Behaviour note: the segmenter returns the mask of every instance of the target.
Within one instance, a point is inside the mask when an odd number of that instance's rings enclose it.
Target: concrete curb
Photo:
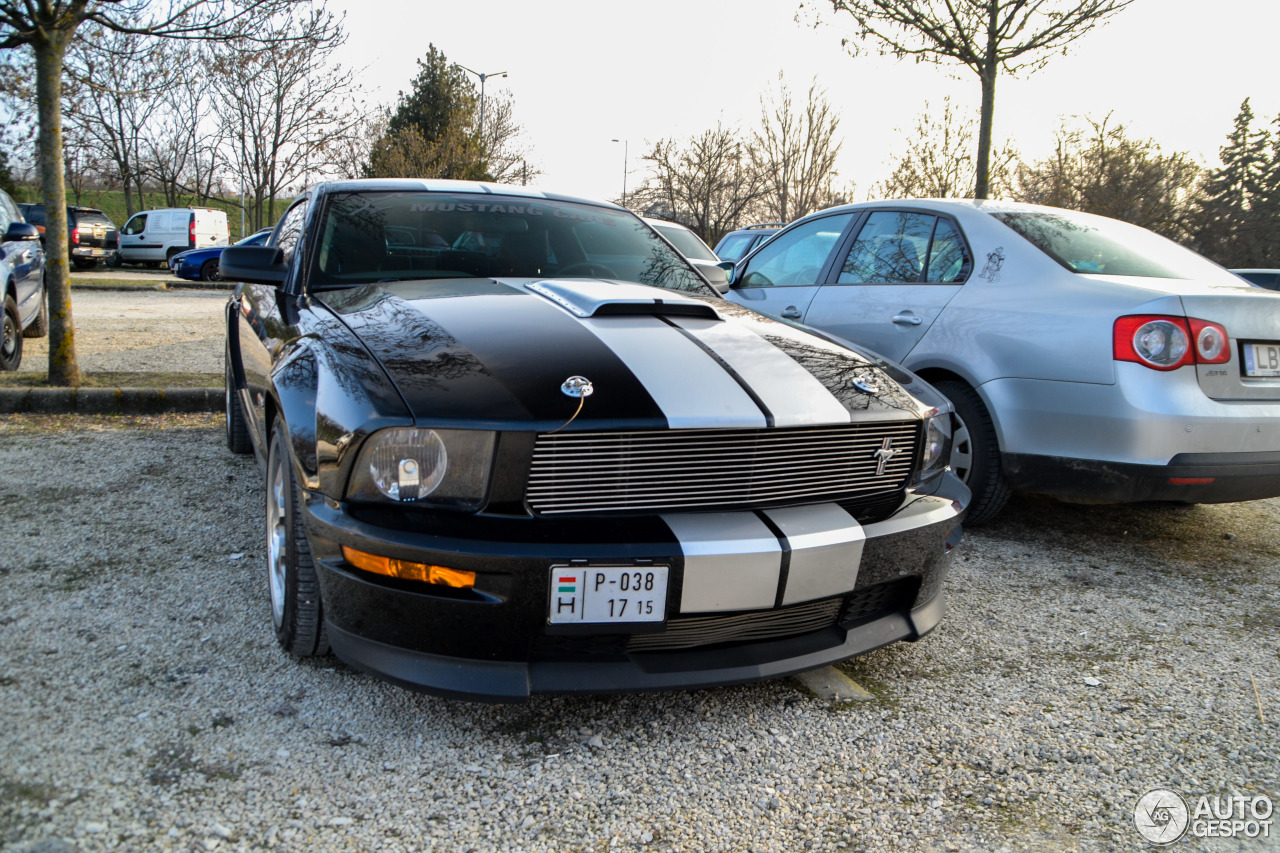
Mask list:
[[[132,388],[33,388],[11,389],[0,389],[0,414],[32,413],[53,414],[145,414],[221,412],[224,406],[223,390],[219,388],[140,389]]]
[[[230,291],[234,289],[234,284],[219,282],[200,282],[180,280],[148,281],[77,281],[73,280],[70,285],[72,289],[100,291],[154,291],[193,290]]]

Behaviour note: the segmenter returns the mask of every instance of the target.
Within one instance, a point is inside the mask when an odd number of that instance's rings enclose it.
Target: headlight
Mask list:
[[[474,509],[480,505],[485,495],[496,434],[488,431],[403,428],[391,428],[374,433],[364,444],[356,461],[347,495],[349,499],[404,503]]]
[[[932,409],[925,419],[923,447],[920,456],[920,463],[911,485],[916,486],[929,482],[943,471],[949,463],[951,448],[951,412]]]

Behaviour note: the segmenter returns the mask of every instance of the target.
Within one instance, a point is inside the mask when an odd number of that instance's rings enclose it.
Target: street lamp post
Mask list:
[[[622,188],[622,194],[621,203],[624,208],[626,205],[626,189],[628,165],[628,153],[629,141],[625,139],[615,139],[611,142],[622,142],[624,145],[624,162]]]
[[[490,77],[508,77],[507,72],[481,73],[473,70],[465,66],[455,63],[461,69],[477,76],[480,82],[480,101],[479,134],[483,143],[484,137],[483,131],[484,123],[485,99],[484,92],[486,79]]]

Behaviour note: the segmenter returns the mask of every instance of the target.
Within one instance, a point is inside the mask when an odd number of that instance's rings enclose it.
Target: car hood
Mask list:
[[[419,424],[549,430],[573,420],[573,429],[734,428],[848,423],[853,420],[900,420],[920,416],[925,407],[876,363],[829,340],[713,297],[696,297],[657,288],[600,280],[453,279],[393,282],[318,293],[312,297],[335,313],[378,359]],[[572,377],[581,377],[592,385],[589,396],[572,396],[563,389]]]

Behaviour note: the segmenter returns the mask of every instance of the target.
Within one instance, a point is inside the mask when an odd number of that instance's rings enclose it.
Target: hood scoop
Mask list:
[[[526,289],[549,300],[579,318],[626,315],[698,317],[715,320],[721,319],[711,304],[670,291],[644,285],[575,279],[571,280],[545,280],[527,283]]]

